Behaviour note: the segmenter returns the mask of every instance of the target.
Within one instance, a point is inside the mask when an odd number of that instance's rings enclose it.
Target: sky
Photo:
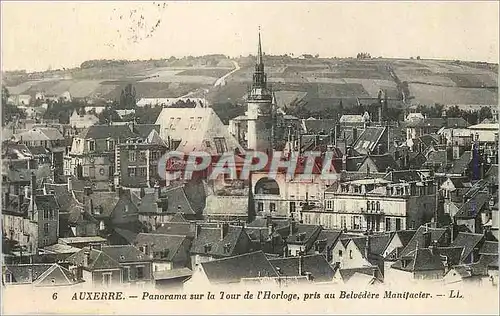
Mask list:
[[[122,2],[118,1],[108,2],[9,2],[1,1],[2,71],[23,69],[30,71],[77,67],[87,59],[150,59],[219,53],[234,57],[256,53],[257,32],[261,26],[263,51],[268,54],[318,54],[323,57],[351,57],[362,51],[375,56],[407,58],[411,57],[498,62],[499,54],[499,1],[449,2],[380,2],[301,1],[291,2],[280,1],[252,2]]]

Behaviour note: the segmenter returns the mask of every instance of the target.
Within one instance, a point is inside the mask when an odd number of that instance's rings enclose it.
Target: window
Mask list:
[[[90,140],[89,139],[88,144],[89,151],[95,151],[95,142],[94,140]]]
[[[128,170],[128,176],[131,177],[135,177],[136,175],[136,168],[134,167],[128,167],[127,172]]]
[[[356,231],[357,230],[361,229],[361,217],[359,216],[353,216],[353,227]]]
[[[258,212],[262,212],[264,211],[264,207],[263,202],[258,202]]]
[[[338,253],[339,257],[342,257],[343,253],[342,250],[339,250]]]
[[[369,211],[371,209],[370,206],[371,205],[370,201],[367,201],[367,210]]]
[[[12,283],[12,274],[10,273],[6,273],[5,276],[5,282],[8,283]]]
[[[221,154],[225,152],[227,152],[227,147],[225,138],[221,137],[215,137],[214,140],[215,145],[217,153]]]
[[[143,162],[147,160],[146,157],[146,152],[144,151],[140,151],[139,154],[139,161]]]
[[[49,210],[45,209],[43,212],[43,218],[45,219],[49,219]]]
[[[373,200],[371,203],[371,209],[372,211],[375,210],[375,203]]]
[[[95,167],[89,167],[89,176],[91,179],[95,179]]]
[[[326,209],[328,210],[332,210],[333,208],[333,200],[326,200]]]
[[[352,250],[349,250],[349,258],[352,259],[353,258],[352,254]]]
[[[114,140],[110,139],[108,139],[107,142],[107,147],[109,151],[114,150],[115,146]]]
[[[160,153],[156,151],[152,151],[154,152],[151,152],[151,160],[154,161],[158,160],[160,156]]]
[[[134,151],[129,151],[129,161],[131,162],[135,162],[136,160],[136,152]]]
[[[206,140],[205,143],[205,147],[207,148],[211,148],[211,142],[208,140]]]
[[[275,212],[276,210],[276,204],[272,202],[270,204],[270,212]]]
[[[397,218],[399,219],[396,219],[396,229],[397,231],[401,230],[401,219]]]
[[[140,176],[146,176],[146,169],[145,167],[141,167],[140,169],[139,167],[139,172]]]
[[[346,221],[346,216],[341,216],[341,227],[342,229],[346,229],[347,228]]]
[[[111,279],[112,273],[103,273],[102,276],[102,284],[105,286],[109,286],[111,282]]]
[[[139,266],[136,268],[137,273],[136,276],[137,274],[137,279],[143,279],[144,277],[144,268],[143,266]]]
[[[380,203],[378,200],[376,203],[376,210],[379,211],[380,211]]]
[[[296,210],[296,203],[294,202],[289,202],[289,207],[290,213],[294,213]]]
[[[130,271],[130,267],[124,267],[122,271],[122,280],[125,282],[132,280],[131,279]]]
[[[49,234],[49,225],[48,223],[44,223],[43,230],[44,228],[44,236],[48,236]]]
[[[385,221],[385,229],[386,231],[390,231],[391,229],[391,220],[390,218],[386,218]]]

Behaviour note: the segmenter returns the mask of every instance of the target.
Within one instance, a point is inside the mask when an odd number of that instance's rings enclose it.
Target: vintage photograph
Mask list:
[[[2,193],[1,200],[3,313],[58,314],[251,314],[388,314],[497,314],[499,301],[498,116],[499,3],[495,1],[340,2],[280,1],[111,1],[107,2],[1,1],[1,31]]]

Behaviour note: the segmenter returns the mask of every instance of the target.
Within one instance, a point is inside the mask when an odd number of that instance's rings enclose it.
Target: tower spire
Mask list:
[[[261,38],[260,27],[259,25],[258,40],[258,50],[257,63],[258,65],[262,64],[262,53]]]

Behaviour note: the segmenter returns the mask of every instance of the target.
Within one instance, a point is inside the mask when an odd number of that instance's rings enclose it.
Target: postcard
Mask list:
[[[180,315],[203,314],[325,314],[446,314],[497,315],[499,307],[498,114],[499,2],[419,1],[410,2],[356,1],[84,1],[2,1],[2,96],[2,308],[4,314],[171,314]]]

